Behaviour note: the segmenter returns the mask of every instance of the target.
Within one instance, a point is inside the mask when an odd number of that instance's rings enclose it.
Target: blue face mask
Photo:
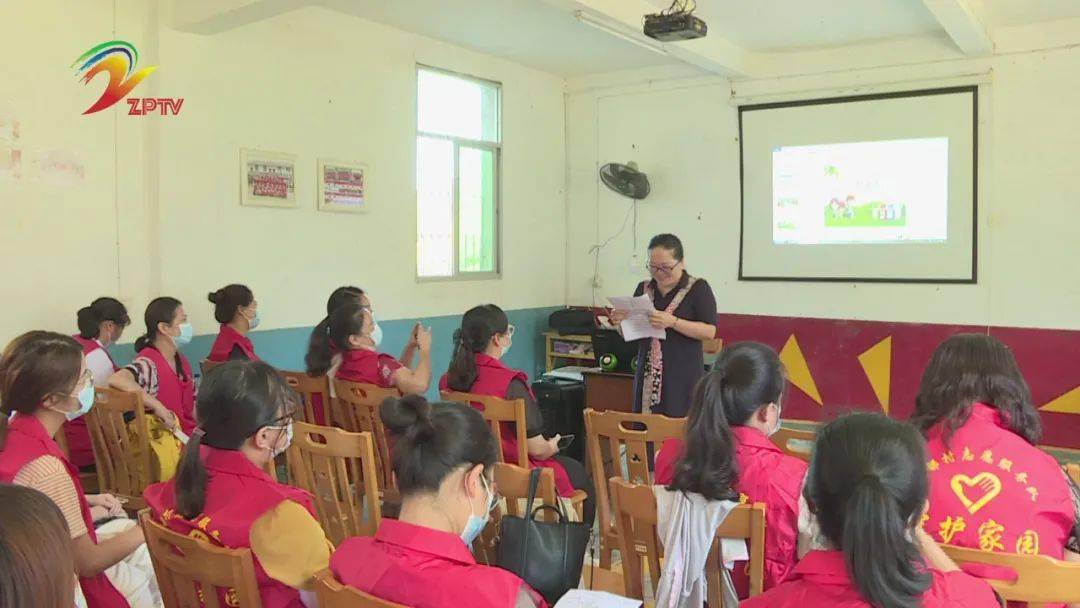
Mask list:
[[[172,338],[177,347],[190,343],[193,337],[193,326],[189,323],[185,322],[180,325],[180,335],[176,336],[172,336]]]
[[[485,510],[482,517],[471,513],[466,523],[465,529],[461,532],[460,536],[465,544],[471,547],[473,542],[483,530],[489,519],[490,515],[490,511],[494,508],[495,496],[489,492],[486,479],[481,475],[482,484],[484,485],[485,493],[490,497],[485,500]]]
[[[381,345],[383,337],[383,333],[381,327],[378,322],[373,320],[373,324],[374,326],[370,337],[371,337],[375,347],[377,348]]]
[[[261,320],[259,310],[257,308],[252,318],[248,319],[249,323],[249,329],[252,330],[256,329],[259,325]]]
[[[67,420],[71,421],[81,417],[90,411],[94,403],[95,393],[95,388],[93,383],[89,383],[78,393],[77,397],[80,407],[76,410],[67,412],[63,412]]]

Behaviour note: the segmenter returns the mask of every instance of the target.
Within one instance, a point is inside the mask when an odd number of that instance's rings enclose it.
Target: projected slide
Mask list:
[[[948,238],[948,192],[949,138],[933,138],[775,147],[772,154],[773,242],[779,245],[922,243],[945,242]]]

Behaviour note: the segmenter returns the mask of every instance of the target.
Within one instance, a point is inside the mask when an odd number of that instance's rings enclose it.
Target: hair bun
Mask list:
[[[399,435],[412,434],[414,438],[419,439],[434,433],[431,417],[431,404],[421,395],[409,395],[401,398],[388,398],[382,405],[380,409],[380,416],[385,426],[393,433]]]
[[[220,298],[221,291],[219,290],[217,291],[208,293],[208,298],[209,302],[216,304]]]

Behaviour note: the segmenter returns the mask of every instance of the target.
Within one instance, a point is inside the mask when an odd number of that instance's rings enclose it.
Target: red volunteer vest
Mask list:
[[[248,360],[255,361],[259,360],[258,356],[255,354],[252,342],[247,336],[241,334],[232,327],[227,324],[222,324],[220,328],[219,332],[208,356],[208,360],[216,362],[224,362],[228,361],[234,346],[238,346]]]
[[[741,608],[871,608],[870,604],[861,597],[846,568],[843,553],[838,551],[811,551],[795,567],[787,580],[771,590],[740,603]],[[999,604],[989,584],[962,571],[942,572],[930,568],[931,582],[921,599],[922,608],[997,608]]]
[[[194,417],[194,383],[189,362],[182,354],[178,355],[184,379],[174,372],[160,352],[152,347],[146,347],[137,354],[137,358],[144,357],[153,362],[157,370],[158,388],[157,399],[178,416],[183,432],[190,435],[196,424]]]
[[[77,467],[81,468],[95,464],[94,456],[85,418],[81,417],[71,421],[66,422],[63,428],[67,442],[70,461]],[[88,356],[93,352],[99,350],[105,353],[113,364],[113,371],[119,370],[106,349],[95,339],[82,338],[78,333],[72,336],[82,347],[84,356]]]
[[[298,503],[316,517],[310,495],[301,490],[277,483],[264,471],[253,465],[241,452],[202,446],[200,454],[208,473],[205,509],[195,520],[186,520],[176,510],[175,481],[153,484],[145,490],[144,497],[157,519],[174,531],[230,549],[250,548],[250,528],[259,518],[282,502],[288,500]],[[260,595],[265,608],[303,608],[297,590],[269,577],[253,554]],[[238,607],[235,596],[225,591],[219,591],[219,599],[225,606]]]
[[[473,555],[459,536],[391,519],[382,519],[375,537],[353,537],[344,541],[331,558],[330,566],[336,578],[343,583],[382,599],[415,608],[514,608],[520,590],[524,587],[542,608],[548,605],[518,577],[506,570],[477,564]]]
[[[482,353],[475,353],[478,376],[469,392],[501,398],[506,398],[511,381],[517,379],[529,387],[528,376],[524,372],[507,368],[499,360]],[[553,458],[549,459],[539,459],[529,456],[530,467],[543,467],[552,469],[554,473],[556,488],[559,495],[565,497],[572,496],[575,490],[562,464]],[[500,439],[504,461],[511,463],[518,463],[516,434],[513,424],[503,422],[500,426],[501,435]],[[448,384],[448,375],[444,374],[440,379],[440,390],[451,390]],[[481,405],[473,403],[474,408],[482,409]]]
[[[366,349],[354,349],[341,352],[342,364],[338,367],[335,378],[342,380],[359,383],[372,384],[384,388],[394,388],[393,379],[393,373],[403,366],[397,359],[389,355]]]
[[[764,588],[767,590],[782,582],[797,562],[797,550],[799,499],[808,465],[800,459],[786,455],[759,430],[746,426],[731,427],[735,442],[735,457],[738,475],[735,489],[740,493],[740,502],[763,502],[766,506],[766,523]],[[654,477],[656,485],[668,485],[672,481],[677,461],[682,457],[684,442],[678,439],[668,439],[656,456]],[[740,598],[748,597],[749,579],[745,568],[736,566],[731,575]]]
[[[1075,522],[1075,514],[1066,477],[1054,458],[1028,443],[1025,439],[1007,429],[999,411],[987,405],[975,403],[968,420],[950,438],[947,447],[943,440],[944,424],[935,425],[926,433],[930,487],[930,506],[924,529],[937,540],[943,543],[995,552],[1046,555],[1059,559],[1063,558],[1065,545]]]
[[[5,445],[0,454],[0,482],[13,483],[15,477],[25,465],[42,456],[50,455],[59,459],[65,466],[77,493],[82,518],[86,526],[90,540],[97,545],[97,539],[89,507],[79,478],[78,471],[63,454],[52,438],[48,436],[44,428],[37,419],[32,416],[16,413],[9,423]],[[93,577],[78,579],[89,608],[129,608],[128,602],[113,586],[105,574],[101,573]]]

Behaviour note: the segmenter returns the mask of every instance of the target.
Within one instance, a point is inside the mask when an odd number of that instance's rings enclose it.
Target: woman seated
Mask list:
[[[521,400],[525,401],[527,449],[530,465],[553,469],[557,491],[561,497],[571,496],[578,490],[585,490],[588,497],[583,506],[583,518],[586,523],[592,523],[595,512],[595,502],[591,483],[582,463],[571,458],[559,455],[558,435],[548,439],[543,436],[544,424],[543,417],[529,384],[529,378],[525,372],[506,367],[500,360],[509,352],[513,342],[514,327],[509,324],[506,314],[497,306],[490,304],[474,307],[464,314],[461,327],[455,334],[454,354],[447,373],[440,379],[440,390],[448,390],[492,396],[509,400]],[[501,430],[501,448],[506,462],[518,463],[518,447],[515,430],[511,424],[503,424]]]
[[[878,414],[860,413],[849,415],[828,424],[819,432],[806,482],[805,496],[829,548],[809,552],[794,568],[787,579],[773,589],[741,603],[745,607],[842,607],[935,608],[939,607],[996,608],[1000,603],[988,583],[962,572],[918,525],[927,508],[926,446],[915,428]]]
[[[77,313],[77,324],[80,331],[72,337],[82,346],[88,368],[93,376],[95,387],[107,387],[110,376],[118,370],[107,348],[117,343],[125,327],[131,323],[125,306],[116,299],[109,297],[96,298],[89,306],[81,308]],[[64,426],[70,460],[79,468],[92,467],[95,463],[90,437],[84,418],[78,418]]]
[[[1031,394],[1010,350],[996,338],[983,334],[958,334],[944,341],[935,351],[922,378],[912,422],[923,431],[927,439],[930,488],[930,510],[923,529],[943,543],[988,551],[1043,555],[1080,562],[1080,494],[1055,459],[1035,446],[1041,435],[1040,415],[1033,405]]]
[[[0,606],[34,608],[71,608],[76,605],[82,608],[87,606],[73,574],[74,564],[68,527],[63,515],[49,498],[37,490],[16,485],[0,484]]]
[[[785,387],[782,365],[775,351],[759,342],[740,342],[724,348],[711,370],[698,385],[687,422],[685,440],[672,439],[664,443],[655,460],[655,484],[670,486],[680,479],[683,484],[696,479],[724,479],[729,475],[742,502],[764,502],[767,510],[766,521],[764,589],[769,589],[783,580],[797,561],[799,498],[807,466],[802,460],[786,455],[768,438],[780,428],[781,402]],[[740,563],[734,570],[733,577],[739,597],[748,597],[749,583],[745,569]]]
[[[0,481],[28,487],[42,492],[58,507],[66,520],[74,562],[74,574],[78,575],[83,593],[91,607],[122,608],[132,605],[157,604],[157,590],[153,571],[117,568],[120,563],[146,564],[144,538],[138,525],[131,525],[122,532],[100,542],[95,531],[94,519],[123,514],[120,503],[111,495],[85,495],[78,471],[60,450],[53,438],[67,420],[74,420],[88,412],[94,403],[94,386],[80,344],[68,336],[48,331],[32,331],[18,337],[8,345],[0,358]],[[114,582],[110,575],[122,572],[124,580]]]
[[[256,577],[264,608],[302,607],[301,592],[308,589],[315,574],[329,566],[330,547],[316,518],[311,497],[306,492],[276,482],[264,469],[290,446],[294,408],[291,391],[274,368],[262,362],[229,361],[204,379],[197,408],[198,422],[187,445],[175,479],[148,487],[143,494],[156,519],[174,531],[231,549],[250,548],[255,558]],[[223,593],[218,601],[227,606]]]
[[[250,288],[240,284],[230,284],[208,295],[209,301],[215,305],[214,316],[221,326],[207,359],[214,362],[222,362],[235,359],[258,360],[248,333],[258,327],[260,320],[258,305]]]
[[[498,459],[498,445],[478,411],[458,403],[429,404],[422,396],[409,396],[384,402],[379,415],[396,440],[392,465],[403,502],[398,520],[383,518],[375,537],[356,537],[345,540],[331,559],[331,569],[340,582],[380,598],[415,608],[531,608],[547,604],[517,576],[503,569],[477,564],[469,548],[486,524],[498,498],[493,483],[493,465]]]
[[[378,351],[382,341],[382,332],[372,314],[369,306],[353,301],[343,304],[331,313],[324,332],[312,334],[306,359],[308,375],[316,376],[327,373],[332,365],[335,352],[340,354],[341,361],[335,373],[335,379],[397,389],[401,394],[421,394],[427,391],[430,381],[431,367],[430,362],[431,332],[417,324],[400,360]],[[413,358],[414,351],[420,354],[413,368],[406,366]]]

